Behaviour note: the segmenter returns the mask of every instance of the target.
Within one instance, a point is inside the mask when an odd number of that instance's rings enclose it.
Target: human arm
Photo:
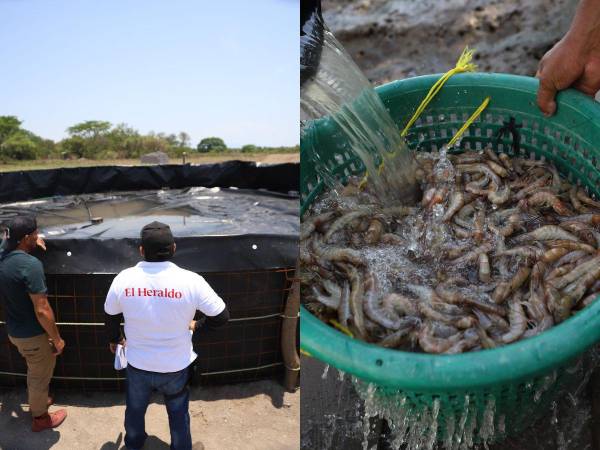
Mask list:
[[[122,335],[121,330],[121,314],[113,315],[109,314],[105,312],[105,331],[108,343],[109,343],[109,348],[112,353],[115,353],[118,344],[124,345],[125,341]]]
[[[537,99],[538,105],[543,113],[550,116],[555,113],[556,109],[555,97],[557,92],[572,86],[588,95],[594,95],[600,88],[600,0],[581,0],[570,28],[563,38],[541,58],[536,76],[540,79]]]
[[[214,330],[220,328],[228,322],[230,317],[228,309],[225,307],[220,313],[214,316],[205,316],[199,320],[193,321],[190,325],[190,329],[195,332],[201,329]]]
[[[194,331],[201,329],[216,329],[226,324],[229,319],[229,313],[225,303],[212,288],[202,277],[199,276],[195,285],[195,293],[197,300],[197,309],[206,316],[194,323]]]
[[[29,264],[22,269],[21,276],[33,305],[33,309],[36,317],[41,326],[47,333],[55,348],[57,355],[61,354],[65,345],[64,341],[61,337],[56,324],[54,313],[48,301],[47,292],[43,267],[40,261],[34,258]]]
[[[30,297],[33,303],[34,311],[37,319],[42,327],[46,332],[51,340],[56,350],[56,354],[58,355],[62,353],[65,346],[65,342],[60,336],[56,323],[53,311],[48,302],[47,296],[44,292],[39,294],[29,294]]]
[[[118,282],[118,277],[113,280],[113,281],[109,289],[104,306],[105,314],[105,333],[109,346],[110,351],[114,354],[118,344],[124,345],[125,342],[121,333],[121,328],[122,310],[118,294],[117,295],[118,290],[117,286]]]

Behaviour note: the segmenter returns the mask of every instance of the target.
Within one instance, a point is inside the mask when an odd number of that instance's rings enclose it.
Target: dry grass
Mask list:
[[[17,161],[4,164],[0,163],[0,172],[62,168],[85,167],[115,165],[130,166],[142,165],[138,159],[93,160],[80,159],[78,160],[49,160]],[[245,153],[229,152],[225,153],[194,155],[187,155],[186,162],[194,164],[203,164],[221,162],[232,160],[253,161],[271,164],[293,162],[299,162],[300,157],[299,153]],[[171,158],[169,162],[172,164],[182,164],[182,158]]]

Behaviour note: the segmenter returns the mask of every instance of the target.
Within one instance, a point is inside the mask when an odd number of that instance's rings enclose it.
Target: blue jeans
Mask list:
[[[153,389],[163,394],[169,419],[171,438],[171,450],[191,450],[192,446],[190,429],[189,406],[189,391],[187,385],[189,373],[189,367],[174,373],[161,373],[146,371],[127,365],[127,385],[125,423],[125,437],[124,442],[127,448],[133,450],[141,449],[147,437],[145,430],[145,415]]]

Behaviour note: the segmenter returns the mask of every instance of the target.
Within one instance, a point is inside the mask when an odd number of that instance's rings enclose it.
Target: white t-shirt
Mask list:
[[[179,371],[188,366],[197,356],[193,350],[189,325],[197,309],[208,316],[215,316],[221,313],[226,307],[224,302],[201,276],[193,272],[185,270],[170,262],[140,262],[135,266],[124,270],[116,276],[109,290],[104,307],[107,314],[115,315],[123,312],[125,323],[126,347],[126,356],[128,363],[137,368],[144,370],[163,373]]]

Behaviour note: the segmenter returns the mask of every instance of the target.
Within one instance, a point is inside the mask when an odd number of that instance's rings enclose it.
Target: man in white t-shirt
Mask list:
[[[171,449],[176,450],[191,450],[192,446],[189,419],[189,393],[187,385],[189,377],[189,365],[198,357],[193,350],[191,325],[197,309],[207,316],[204,326],[213,328],[224,325],[230,316],[223,301],[200,275],[183,269],[169,261],[173,256],[176,248],[170,226],[157,222],[153,222],[142,228],[140,252],[144,260],[133,267],[124,270],[116,276],[108,292],[105,304],[106,320],[111,350],[114,354],[117,343],[124,344],[127,362],[127,394],[125,418],[125,444],[130,450],[141,449],[147,436],[145,432],[145,414],[152,391],[156,390],[164,395],[171,433]],[[124,316],[126,343],[120,336],[120,313]]]

